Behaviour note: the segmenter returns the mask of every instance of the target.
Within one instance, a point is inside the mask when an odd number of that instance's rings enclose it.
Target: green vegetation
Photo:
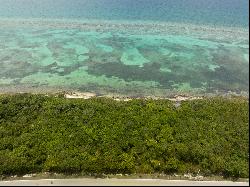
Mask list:
[[[168,174],[175,173],[197,173],[200,169],[200,174],[207,175],[222,175],[228,177],[249,177],[249,168],[248,164],[249,154],[249,116],[248,100],[243,98],[211,98],[182,102],[179,107],[175,107],[174,102],[166,100],[151,100],[135,99],[128,102],[102,98],[93,98],[88,100],[78,99],[67,99],[60,97],[25,94],[11,96],[0,96],[0,175],[9,175],[48,171],[62,173],[91,173],[99,174],[104,173],[108,174],[115,173],[164,173]]]

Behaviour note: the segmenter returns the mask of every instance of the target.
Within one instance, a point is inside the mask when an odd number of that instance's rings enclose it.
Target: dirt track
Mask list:
[[[19,186],[249,186],[249,182],[243,182],[221,181],[198,181],[176,180],[171,180],[151,179],[43,179],[39,180],[22,180],[4,181],[0,181],[0,186],[14,186],[12,185]]]

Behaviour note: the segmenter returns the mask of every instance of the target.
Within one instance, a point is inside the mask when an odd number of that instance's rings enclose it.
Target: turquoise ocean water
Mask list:
[[[0,0],[0,92],[16,92],[31,91],[48,92],[58,90],[72,90],[86,92],[94,92],[101,95],[114,94],[133,96],[168,96],[174,94],[186,93],[195,95],[204,94],[221,94],[231,92],[242,94],[249,93],[249,17],[248,0],[53,0]]]

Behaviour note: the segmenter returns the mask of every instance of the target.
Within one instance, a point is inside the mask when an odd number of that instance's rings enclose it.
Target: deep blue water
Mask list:
[[[0,17],[45,18],[67,18],[94,19],[117,20],[146,20],[169,21],[190,23],[203,24],[211,24],[231,26],[249,27],[249,0],[0,0]]]

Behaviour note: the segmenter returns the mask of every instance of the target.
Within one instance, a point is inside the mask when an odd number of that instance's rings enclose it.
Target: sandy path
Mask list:
[[[249,186],[249,182],[243,182],[221,181],[198,181],[176,180],[172,180],[150,179],[42,179],[40,180],[24,180],[4,181],[0,181],[0,186],[11,186],[15,185],[22,186],[74,186]]]

